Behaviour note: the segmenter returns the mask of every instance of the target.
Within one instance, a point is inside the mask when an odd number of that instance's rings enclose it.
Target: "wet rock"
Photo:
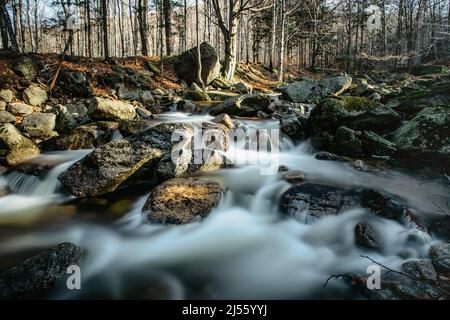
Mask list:
[[[118,100],[113,100],[96,97],[91,100],[88,110],[88,114],[92,119],[97,120],[110,120],[133,119],[136,115],[135,107],[131,105]]]
[[[14,124],[16,123],[16,119],[12,114],[7,111],[0,111],[0,124],[5,123],[9,123]]]
[[[126,138],[110,142],[95,150],[87,156],[74,164],[65,172],[60,175],[59,179],[64,187],[70,192],[78,197],[90,197],[108,193],[115,190],[128,178],[142,167],[145,163],[157,163],[165,155],[169,153],[178,141],[172,141],[172,134],[175,130],[184,136],[192,136],[192,127],[184,124],[175,124],[162,124]]]
[[[143,213],[147,216],[150,222],[156,223],[183,224],[191,222],[198,218],[207,216],[219,203],[223,189],[220,184],[212,180],[199,178],[191,178],[177,178],[169,180],[158,186],[153,190],[146,203],[143,209]]]
[[[14,96],[14,94],[12,90],[7,89],[3,89],[1,90],[0,91],[0,100],[4,101],[5,102],[9,103],[13,100]]]
[[[279,206],[282,212],[299,218],[305,220],[305,222],[314,221],[315,219],[330,215],[338,214],[343,210],[357,205],[357,193],[353,191],[343,189],[338,187],[311,183],[305,183],[300,185],[294,186],[283,193],[280,199]]]
[[[70,132],[48,140],[44,142],[43,147],[45,151],[71,150],[86,149],[92,149],[97,148],[111,141],[119,126],[117,122],[101,122],[101,121],[77,127]]]
[[[88,80],[85,73],[75,70],[64,69],[60,75],[60,85],[62,89],[71,94],[78,97],[82,97],[86,98],[91,96],[94,94],[94,90],[91,84]]]
[[[20,57],[13,61],[13,62],[11,66],[11,70],[21,77],[28,81],[32,81],[33,80],[37,77],[38,71],[36,63],[34,60],[28,57]]]
[[[197,109],[198,111],[198,105],[197,105],[190,100],[183,100],[185,99],[178,101],[176,104],[176,110],[179,112],[192,113],[196,112]]]
[[[56,134],[53,130],[55,128],[56,120],[56,115],[52,113],[47,113],[35,112],[24,116],[22,123],[22,127],[24,132],[28,133],[30,137],[48,137],[52,136]]]
[[[230,115],[243,116],[255,116],[258,111],[266,111],[271,102],[270,96],[263,94],[247,94],[245,95],[241,95],[234,97],[229,98],[225,100],[218,105],[214,107],[210,108],[209,113],[212,115],[217,115],[222,113],[226,113]]]
[[[318,106],[312,109],[310,116],[309,121],[314,131],[326,131],[332,134],[339,126],[345,126],[354,130],[369,130],[380,133],[392,131],[401,125],[401,117],[389,107],[376,103],[365,98],[359,97],[344,96],[339,98],[327,98],[321,101]]]
[[[448,73],[448,69],[443,66],[439,65],[431,65],[417,64],[419,65],[414,65],[411,69],[411,73],[416,76],[419,76],[431,74],[437,74]]]
[[[365,189],[361,191],[361,196],[360,201],[362,206],[371,210],[375,214],[388,219],[399,220],[403,217],[405,207],[400,201],[400,199],[381,191],[374,189]]]
[[[397,148],[395,144],[371,131],[355,131],[343,126],[337,129],[330,150],[338,154],[354,157],[363,156],[392,156],[397,152]]]
[[[62,243],[58,245],[29,258],[10,269],[4,272],[0,276],[0,299],[37,299],[46,298],[50,292],[61,284],[67,276],[67,267],[78,264],[82,256],[82,250],[76,245],[69,243]]]
[[[225,114],[218,114],[212,121],[212,122],[221,124],[225,126],[225,127],[229,129],[233,129],[234,128],[234,124],[233,121],[229,115]]]
[[[40,106],[47,101],[48,98],[46,90],[39,85],[37,84],[31,84],[23,93],[23,100],[28,104],[34,106]]]
[[[301,183],[305,181],[307,176],[306,173],[303,172],[298,170],[292,170],[284,172],[283,172],[281,176],[282,179],[291,184],[296,185]]]
[[[323,98],[330,95],[339,95],[349,88],[352,82],[352,78],[346,75],[333,77],[319,80],[314,80],[308,79],[298,82],[290,83],[283,91],[282,96],[283,100],[294,102],[305,102],[317,103]]]
[[[424,260],[417,260],[409,261],[405,262],[402,266],[402,270],[414,278],[419,279],[425,282],[429,283],[433,283],[438,280],[438,276],[434,267],[430,259],[426,259]]]
[[[335,153],[343,155],[356,157],[363,154],[363,149],[362,142],[360,138],[361,132],[350,129],[344,126],[342,126],[337,129],[334,137],[332,143],[330,150]]]
[[[372,249],[379,249],[379,241],[376,232],[373,227],[369,224],[365,223],[359,223],[355,226],[354,231],[355,243],[365,248]]]
[[[22,135],[19,130],[14,127],[14,125],[7,123],[0,125],[0,149],[5,150],[5,156],[6,160],[9,165],[15,165],[19,163],[39,155],[40,151],[34,142],[27,138]]]
[[[285,115],[287,116],[283,116],[280,120],[280,127],[281,131],[292,139],[298,141],[302,139],[306,138],[307,135],[306,130],[303,125],[300,117],[296,117],[293,115]]]
[[[209,85],[212,81],[220,76],[220,66],[219,57],[215,49],[211,45],[206,42],[200,43],[200,49],[202,69],[201,76],[205,85]],[[174,69],[179,79],[183,79],[189,84],[196,81],[197,67],[197,47],[195,47],[178,56],[175,60],[173,64]]]
[[[432,261],[433,265],[438,272],[443,274],[445,277],[450,278],[450,243],[444,243],[440,242],[432,245],[429,252],[429,255]]]
[[[33,107],[27,104],[21,103],[12,103],[7,106],[7,111],[14,115],[21,116],[28,114],[33,112]]]
[[[119,130],[121,134],[125,137],[141,132],[148,128],[150,126],[148,122],[144,120],[121,120],[119,123]]]

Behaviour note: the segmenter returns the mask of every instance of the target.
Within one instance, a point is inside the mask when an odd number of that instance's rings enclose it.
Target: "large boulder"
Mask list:
[[[207,85],[220,76],[220,66],[219,57],[215,49],[211,45],[206,42],[200,43],[200,50],[202,69],[201,75],[203,82]],[[196,81],[197,69],[197,47],[195,47],[178,56],[175,60],[173,66],[178,78],[182,79],[189,83],[189,84]]]
[[[444,153],[450,155],[450,107],[446,106],[440,106],[438,107],[430,107],[424,109],[415,117],[396,130],[393,137],[393,141],[399,146],[400,150],[410,152],[427,152],[431,151],[439,153]]]
[[[92,119],[97,120],[110,120],[114,121],[124,119],[132,119],[136,116],[136,112],[134,106],[118,100],[113,100],[97,97],[96,97],[91,100],[88,110],[88,114]]]
[[[223,113],[231,115],[240,116],[256,116],[258,111],[266,111],[270,104],[272,99],[269,95],[265,94],[246,94],[229,98],[225,100],[218,105],[209,109],[209,113],[212,115],[217,115]]]
[[[45,102],[46,102],[48,98],[46,90],[44,89],[40,86],[36,84],[31,84],[23,93],[23,98],[26,103],[33,106],[40,106]]]
[[[69,133],[58,136],[46,141],[43,145],[45,151],[69,150],[88,149],[92,149],[97,148],[111,141],[115,133],[118,129],[119,125],[117,122],[112,122],[100,121],[97,122],[77,127]]]
[[[356,130],[370,130],[379,133],[387,132],[395,130],[401,123],[401,119],[400,115],[387,106],[374,102],[362,97],[344,96],[337,98],[327,98],[322,100],[319,105],[312,109],[310,116],[309,121],[314,131],[326,131],[333,134],[338,127],[343,126]]]
[[[8,270],[0,274],[0,299],[38,299],[47,298],[48,294],[54,289],[58,288],[59,285],[64,284],[64,280],[68,275],[67,271],[69,266],[73,265],[77,265],[82,257],[82,249],[75,245],[70,243],[61,243],[25,260]]]
[[[430,257],[434,266],[436,270],[445,275],[447,278],[450,277],[450,243],[445,243],[440,242],[432,245],[429,252]]]
[[[40,151],[36,144],[31,140],[23,136],[18,129],[16,129],[13,124],[8,123],[0,125],[0,148],[2,151],[2,156],[4,156],[6,160],[9,165],[15,165],[19,163],[34,157],[40,154]]]
[[[159,161],[164,155],[170,151],[174,144],[171,140],[172,133],[175,129],[186,130],[190,128],[175,124],[163,124],[123,139],[110,142],[95,150],[87,156],[74,164],[65,172],[60,175],[59,179],[65,188],[70,192],[78,197],[85,197],[101,195],[115,190],[128,178],[145,164],[152,161]]]
[[[339,95],[347,90],[352,85],[352,78],[346,75],[332,77],[319,80],[306,79],[302,81],[291,83],[283,90],[282,96],[284,100],[295,102],[303,102],[316,103],[326,96],[335,95]]]
[[[30,137],[49,137],[55,135],[55,133],[53,130],[55,127],[56,115],[52,113],[48,113],[34,112],[36,113],[31,113],[27,115],[23,118],[22,125],[23,131],[29,134]]]
[[[37,77],[38,71],[36,63],[34,60],[28,57],[20,57],[18,58],[12,62],[11,69],[13,71],[18,75],[28,81],[32,81],[33,80]]]
[[[330,151],[338,154],[352,157],[365,156],[392,156],[397,152],[397,148],[395,144],[371,131],[355,131],[344,126],[337,128],[335,135],[332,140]]]
[[[154,178],[156,172],[164,171],[164,178],[169,178],[186,171],[192,172],[216,169],[223,165],[224,161],[218,156],[222,151],[226,151],[227,145],[226,127],[219,124],[206,124],[201,128],[204,139],[204,144],[197,145],[194,139],[194,127],[187,123],[167,123],[153,127],[120,140],[116,140],[104,145],[70,167],[67,171],[60,175],[59,179],[68,191],[79,197],[95,196],[111,192],[120,187],[127,186],[131,180],[136,183],[147,182]],[[174,165],[163,165],[163,158],[167,162]]]
[[[358,195],[356,192],[333,186],[311,183],[304,183],[292,187],[282,194],[280,199],[279,206],[282,212],[293,216],[306,222],[312,222],[317,219],[325,216],[337,214],[341,212],[345,209],[349,208],[358,204]]]
[[[210,213],[212,209],[218,205],[223,191],[221,185],[215,181],[203,178],[196,178],[190,177],[188,178],[175,178],[167,181],[155,188],[150,195],[143,209],[143,212],[151,222],[158,223],[183,224],[191,222],[198,217],[204,217]]]

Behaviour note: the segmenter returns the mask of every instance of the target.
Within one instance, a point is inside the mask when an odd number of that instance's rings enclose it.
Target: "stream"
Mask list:
[[[430,245],[440,239],[425,232],[410,221],[399,222],[378,217],[361,208],[351,208],[340,214],[315,220],[301,213],[291,217],[280,213],[277,199],[291,186],[279,175],[261,175],[261,165],[242,165],[204,173],[221,179],[228,188],[220,203],[206,218],[189,224],[172,226],[147,223],[141,212],[151,189],[140,187],[96,200],[78,200],[62,190],[57,177],[73,163],[87,155],[91,149],[46,153],[32,160],[35,165],[52,167],[42,178],[19,171],[8,171],[0,177],[0,186],[8,185],[13,193],[0,198],[0,271],[22,260],[31,253],[62,242],[71,242],[83,248],[84,256],[81,264],[82,290],[63,290],[55,292],[51,298],[62,299],[104,298],[109,299],[133,298],[154,299],[274,299],[359,298],[344,282],[334,279],[322,287],[330,275],[351,272],[364,274],[371,262],[360,255],[368,255],[375,260],[394,269],[399,267],[407,260],[426,257]],[[288,137],[282,137],[278,154],[262,154],[263,159],[276,156],[280,165],[307,173],[308,181],[347,187],[367,187],[379,189],[403,198],[425,220],[436,214],[436,204],[446,205],[450,188],[448,181],[428,178],[419,173],[389,167],[375,171],[357,171],[350,163],[318,160],[308,142],[295,145]],[[380,251],[370,251],[356,245],[354,239],[354,226],[361,221],[369,221],[379,235],[381,246]],[[211,116],[190,116],[180,113],[168,113],[149,123],[150,127],[161,122],[208,121]],[[278,128],[278,120],[241,120],[247,126],[257,128]],[[228,156],[236,158],[250,156],[244,149]]]

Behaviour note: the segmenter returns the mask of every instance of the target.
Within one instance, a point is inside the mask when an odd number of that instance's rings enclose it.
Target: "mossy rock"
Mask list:
[[[450,106],[437,106],[423,109],[418,115],[396,130],[393,138],[395,143],[404,151],[433,151],[450,154]]]
[[[356,130],[370,130],[381,133],[395,130],[400,124],[401,116],[389,107],[362,97],[346,96],[337,98],[327,98],[322,100],[316,108],[312,109],[309,121],[314,131],[325,131],[334,133],[338,127],[343,126]]]

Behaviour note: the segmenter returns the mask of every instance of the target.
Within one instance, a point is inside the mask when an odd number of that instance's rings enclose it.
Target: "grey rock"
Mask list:
[[[110,120],[133,119],[136,115],[135,107],[131,105],[118,100],[114,100],[106,99],[98,97],[95,97],[91,100],[88,111],[88,114],[92,119],[97,120]]]
[[[36,84],[31,84],[23,93],[23,100],[28,104],[34,106],[40,106],[45,102],[46,102],[48,98],[46,90],[44,89],[40,86]]]
[[[14,115],[21,116],[28,114],[33,112],[33,106],[27,105],[29,104],[19,103],[12,103],[7,106],[7,111]]]
[[[15,124],[16,122],[16,118],[10,113],[6,111],[0,111],[0,123],[8,123]]]
[[[27,133],[32,137],[49,137],[54,135],[53,129],[55,128],[56,120],[56,115],[52,113],[44,113],[37,112],[26,115],[23,119],[22,124],[23,131]]]
[[[17,128],[13,125],[9,123],[4,124],[0,125],[0,144],[2,145],[2,149],[6,148],[6,160],[9,165],[15,165],[19,163],[27,160],[36,156],[40,154],[40,151],[36,144],[31,140],[23,136]]]

